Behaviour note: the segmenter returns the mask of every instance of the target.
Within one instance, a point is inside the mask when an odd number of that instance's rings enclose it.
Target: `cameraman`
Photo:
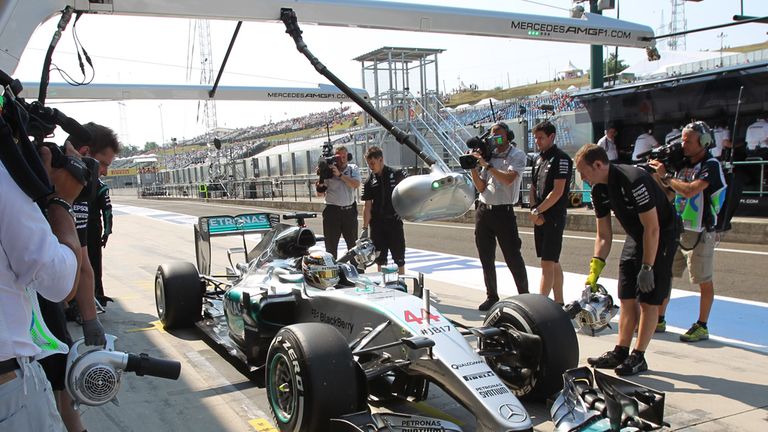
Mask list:
[[[366,151],[365,158],[371,173],[364,185],[361,199],[365,202],[363,216],[363,233],[361,237],[366,237],[370,223],[370,237],[379,255],[376,260],[380,272],[381,266],[387,264],[389,251],[391,252],[394,263],[398,266],[398,274],[404,274],[405,254],[405,240],[402,220],[396,212],[392,204],[392,191],[407,175],[401,170],[396,170],[384,164],[383,153],[379,147],[373,146]]]
[[[683,269],[687,266],[691,283],[699,285],[701,294],[698,321],[685,333],[680,336],[680,340],[686,342],[695,342],[708,339],[707,321],[714,301],[713,266],[714,250],[716,240],[715,229],[718,214],[726,196],[726,183],[722,168],[718,160],[713,157],[708,150],[714,139],[708,127],[702,122],[692,122],[682,129],[682,146],[686,164],[684,168],[675,174],[669,173],[663,163],[657,160],[650,160],[649,164],[675,193],[675,207],[683,222],[684,229],[674,263],[674,274],[681,277]],[[665,322],[664,318],[668,298],[659,310],[659,325]]]
[[[487,311],[499,300],[495,264],[495,253],[497,240],[506,262],[514,278],[518,293],[528,293],[528,283],[527,272],[521,252],[521,241],[519,236],[513,205],[518,202],[522,177],[526,162],[526,155],[513,144],[514,135],[506,123],[500,122],[492,125],[489,140],[499,142],[492,151],[490,160],[486,161],[482,155],[477,152],[473,153],[481,169],[476,166],[471,169],[472,180],[480,195],[475,216],[475,241],[482,266],[487,296],[486,300],[477,308],[481,311]]]
[[[546,296],[553,290],[555,303],[563,304],[563,271],[559,261],[561,251],[573,165],[571,158],[555,145],[556,127],[547,120],[534,126],[533,133],[540,154],[534,166],[530,194],[531,211],[530,220],[534,227],[534,237],[537,256],[541,258],[542,275],[539,293]]]
[[[323,211],[323,233],[325,241],[325,248],[336,260],[339,240],[342,234],[348,249],[354,247],[357,236],[358,223],[357,219],[356,192],[361,182],[361,176],[357,165],[348,163],[348,152],[345,146],[338,146],[335,151],[335,163],[330,166],[332,173],[331,178],[318,180],[315,185],[319,196],[324,196],[326,205]]]
[[[71,298],[77,286],[77,270],[82,260],[70,205],[84,187],[64,169],[51,168],[51,151],[43,147],[40,152],[45,167],[56,191],[42,201],[49,221],[44,217],[39,208],[19,187],[10,175],[4,164],[0,163],[0,186],[4,192],[0,196],[0,246],[3,252],[0,256],[0,417],[4,431],[64,431],[62,420],[57,411],[50,385],[41,367],[34,357],[42,351],[31,338],[32,306],[29,290],[55,302]],[[77,153],[70,144],[66,144],[65,152],[68,156],[77,157]],[[14,145],[11,141],[1,145]]]
[[[677,245],[677,238],[674,209],[661,188],[644,169],[629,165],[610,163],[605,150],[594,144],[586,144],[575,155],[576,168],[584,180],[591,185],[597,229],[593,257],[590,262],[590,271],[587,281],[593,292],[597,292],[597,281],[612,247],[612,210],[627,235],[620,259],[618,290],[621,307],[618,342],[614,349],[598,357],[588,359],[588,363],[597,368],[613,368],[618,375],[632,375],[648,369],[644,354],[656,328],[659,306],[671,291],[672,263]],[[639,329],[633,352],[629,352],[634,330],[639,322]]]

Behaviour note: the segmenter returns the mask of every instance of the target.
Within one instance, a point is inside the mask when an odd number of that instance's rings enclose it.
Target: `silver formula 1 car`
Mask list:
[[[275,423],[281,431],[461,431],[461,427],[444,420],[404,414],[372,413],[367,401],[394,398],[426,400],[431,383],[440,387],[477,418],[477,432],[532,431],[532,421],[520,400],[543,400],[563,388],[563,372],[576,366],[579,358],[577,338],[570,319],[560,306],[543,296],[528,293],[502,300],[489,311],[482,327],[470,327],[449,319],[433,307],[422,276],[395,276],[360,272],[375,259],[370,240],[364,239],[337,261],[312,248],[319,239],[303,222],[314,214],[283,215],[283,219],[296,219],[297,225],[281,223],[277,214],[200,217],[194,229],[197,263],[171,263],[158,266],[155,289],[158,314],[166,329],[196,326],[249,366],[265,387]],[[227,235],[244,234],[259,233],[263,236],[254,248],[228,248],[229,265],[225,275],[211,275],[211,237]],[[237,263],[232,258],[244,253],[245,260]],[[467,340],[477,340],[475,348]]]

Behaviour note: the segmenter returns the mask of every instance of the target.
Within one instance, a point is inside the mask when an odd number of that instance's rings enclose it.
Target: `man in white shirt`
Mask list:
[[[487,161],[478,153],[473,153],[479,164],[471,170],[472,181],[479,193],[475,221],[475,241],[482,267],[487,296],[485,301],[477,308],[481,311],[488,311],[499,299],[495,259],[497,242],[508,267],[513,276],[518,294],[529,293],[527,271],[521,251],[521,243],[513,207],[519,201],[520,187],[526,161],[525,153],[515,147],[514,134],[506,123],[498,122],[491,127],[491,135],[488,140],[496,145]]]
[[[745,140],[747,144],[747,151],[753,151],[759,148],[768,148],[768,123],[763,119],[759,119],[747,128]]]
[[[0,246],[3,252],[0,256],[0,417],[4,431],[65,431],[64,426],[58,413],[49,382],[35,357],[42,351],[32,339],[30,332],[32,317],[32,298],[38,294],[53,301],[60,301],[73,297],[76,286],[77,271],[81,261],[79,243],[71,210],[71,204],[83,188],[65,169],[50,168],[51,155],[49,149],[42,149],[41,155],[56,192],[40,200],[48,216],[47,221],[37,204],[22,191],[4,165],[0,163],[0,187],[4,191],[0,196]],[[79,157],[71,144],[67,144],[66,151],[68,156]]]
[[[647,158],[646,154],[654,148],[659,146],[658,141],[652,136],[653,125],[648,124],[643,126],[643,131],[636,139],[632,156],[633,163],[643,162]]]
[[[715,141],[715,145],[710,151],[713,157],[720,159],[723,151],[724,143],[726,148],[730,148],[731,132],[727,126],[716,126],[713,130]]]
[[[670,143],[669,142],[674,139],[681,137],[681,129],[679,128],[673,128],[665,137],[665,139],[664,144]]]
[[[618,132],[614,124],[608,123],[605,130],[605,135],[598,141],[597,145],[603,148],[606,152],[610,161],[614,162],[618,161],[619,157],[618,151],[615,142],[615,138]]]

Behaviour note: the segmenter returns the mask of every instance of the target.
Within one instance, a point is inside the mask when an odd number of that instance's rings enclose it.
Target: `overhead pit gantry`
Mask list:
[[[301,36],[300,23],[346,27],[471,35],[645,48],[650,59],[657,59],[653,32],[649,27],[588,13],[582,14],[580,18],[554,17],[485,10],[422,5],[380,1],[348,0],[218,0],[170,0],[151,2],[143,0],[6,0],[0,6],[0,69],[13,73],[18,65],[18,61],[35,29],[58,12],[62,13],[57,32],[50,45],[43,70],[38,101],[45,102],[48,80],[48,64],[61,32],[65,28],[72,14],[87,13],[228,20],[241,21],[283,22],[289,35],[294,39],[297,48],[319,72],[370,115],[401,144],[409,148],[432,169],[429,174],[409,177],[398,185],[393,194],[393,205],[402,218],[413,221],[441,219],[459,216],[467,212],[475,198],[474,187],[466,174],[454,172],[420,148],[409,135],[384,117],[359,94],[345,84],[314,56]],[[216,91],[217,82],[208,94],[212,98]]]
[[[18,62],[34,31],[44,22],[69,6],[76,12],[121,15],[264,22],[280,22],[282,8],[292,8],[302,23],[330,26],[485,36],[644,48],[654,53],[653,30],[647,26],[614,19],[596,14],[584,13],[581,18],[556,17],[477,9],[434,6],[372,0],[177,0],[149,1],[143,0],[4,0],[0,6],[0,69],[11,75],[15,72]]]

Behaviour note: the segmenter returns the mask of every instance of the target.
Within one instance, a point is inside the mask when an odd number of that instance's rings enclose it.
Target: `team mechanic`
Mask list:
[[[90,263],[87,236],[88,226],[89,201],[76,200],[73,205],[78,237],[80,241],[82,259],[80,265],[78,287],[74,303],[78,306],[70,308],[81,320],[85,345],[103,346],[106,342],[105,332],[96,314],[94,271]],[[116,136],[112,129],[90,122],[82,126],[92,135],[90,141],[85,141],[71,134],[67,139],[82,156],[90,156],[99,161],[99,174],[103,176],[119,150],[119,144]],[[70,395],[65,389],[65,381],[67,356],[63,354],[54,354],[41,361],[59,403],[59,411],[69,431],[84,431],[80,413],[74,409]],[[72,345],[72,339],[67,329],[63,311],[63,304],[53,304],[41,298],[40,305],[45,320],[56,337]]]
[[[573,163],[570,157],[555,145],[556,127],[547,120],[535,126],[533,130],[536,145],[540,152],[533,171],[530,193],[530,201],[532,208],[530,215],[531,222],[534,226],[534,237],[537,256],[541,258],[541,266],[542,272],[540,288],[540,294],[547,296],[554,290],[554,301],[563,305],[563,271],[559,262],[567,213],[567,206],[573,167]]]
[[[354,247],[357,236],[357,230],[358,224],[357,219],[356,192],[361,182],[361,176],[357,165],[349,163],[348,150],[343,146],[338,146],[335,151],[336,163],[331,166],[333,178],[316,181],[316,188],[319,196],[324,196],[326,205],[323,211],[323,232],[326,250],[336,259],[339,240],[342,235],[349,250]]]
[[[363,187],[362,199],[365,203],[363,215],[363,228],[361,237],[366,237],[370,226],[370,237],[378,254],[376,261],[380,272],[381,266],[387,264],[388,254],[390,251],[394,262],[398,267],[398,274],[404,274],[405,254],[405,240],[402,221],[392,205],[392,190],[407,176],[403,170],[396,170],[384,164],[383,152],[379,147],[373,146],[368,148],[365,156],[367,164],[371,172]]]
[[[649,161],[649,165],[663,178],[675,193],[675,206],[683,221],[684,229],[680,242],[680,247],[675,257],[673,271],[679,278],[687,265],[691,283],[699,284],[701,294],[699,317],[686,333],[680,335],[680,340],[686,342],[695,342],[708,339],[709,335],[707,321],[714,302],[713,266],[716,238],[715,227],[717,223],[717,217],[726,197],[726,182],[720,162],[711,155],[708,148],[714,144],[714,137],[704,122],[695,122],[684,126],[682,133],[683,152],[686,157],[686,167],[673,176],[669,173],[660,161]],[[668,298],[659,310],[659,321],[663,323]]]
[[[589,358],[588,363],[597,368],[613,368],[618,375],[632,375],[648,369],[644,354],[657,327],[658,307],[671,292],[672,264],[677,244],[676,215],[664,192],[648,172],[635,166],[610,163],[606,151],[598,145],[586,144],[575,155],[576,168],[584,180],[592,186],[592,197],[596,219],[597,231],[587,284],[596,292],[596,284],[612,246],[612,210],[627,235],[620,259],[618,287],[621,310],[617,345],[613,349],[596,358]],[[639,329],[633,352],[628,353],[635,328]]]
[[[471,172],[473,182],[480,195],[475,216],[475,241],[482,267],[486,289],[487,299],[477,308],[481,311],[486,311],[499,300],[495,264],[495,252],[497,239],[507,265],[512,274],[519,293],[529,293],[527,272],[521,252],[521,244],[513,206],[519,201],[520,186],[526,161],[526,155],[513,144],[514,134],[504,122],[498,122],[491,127],[491,140],[497,140],[498,144],[491,155],[491,160],[487,161],[478,153],[473,153],[481,169],[473,168]]]

